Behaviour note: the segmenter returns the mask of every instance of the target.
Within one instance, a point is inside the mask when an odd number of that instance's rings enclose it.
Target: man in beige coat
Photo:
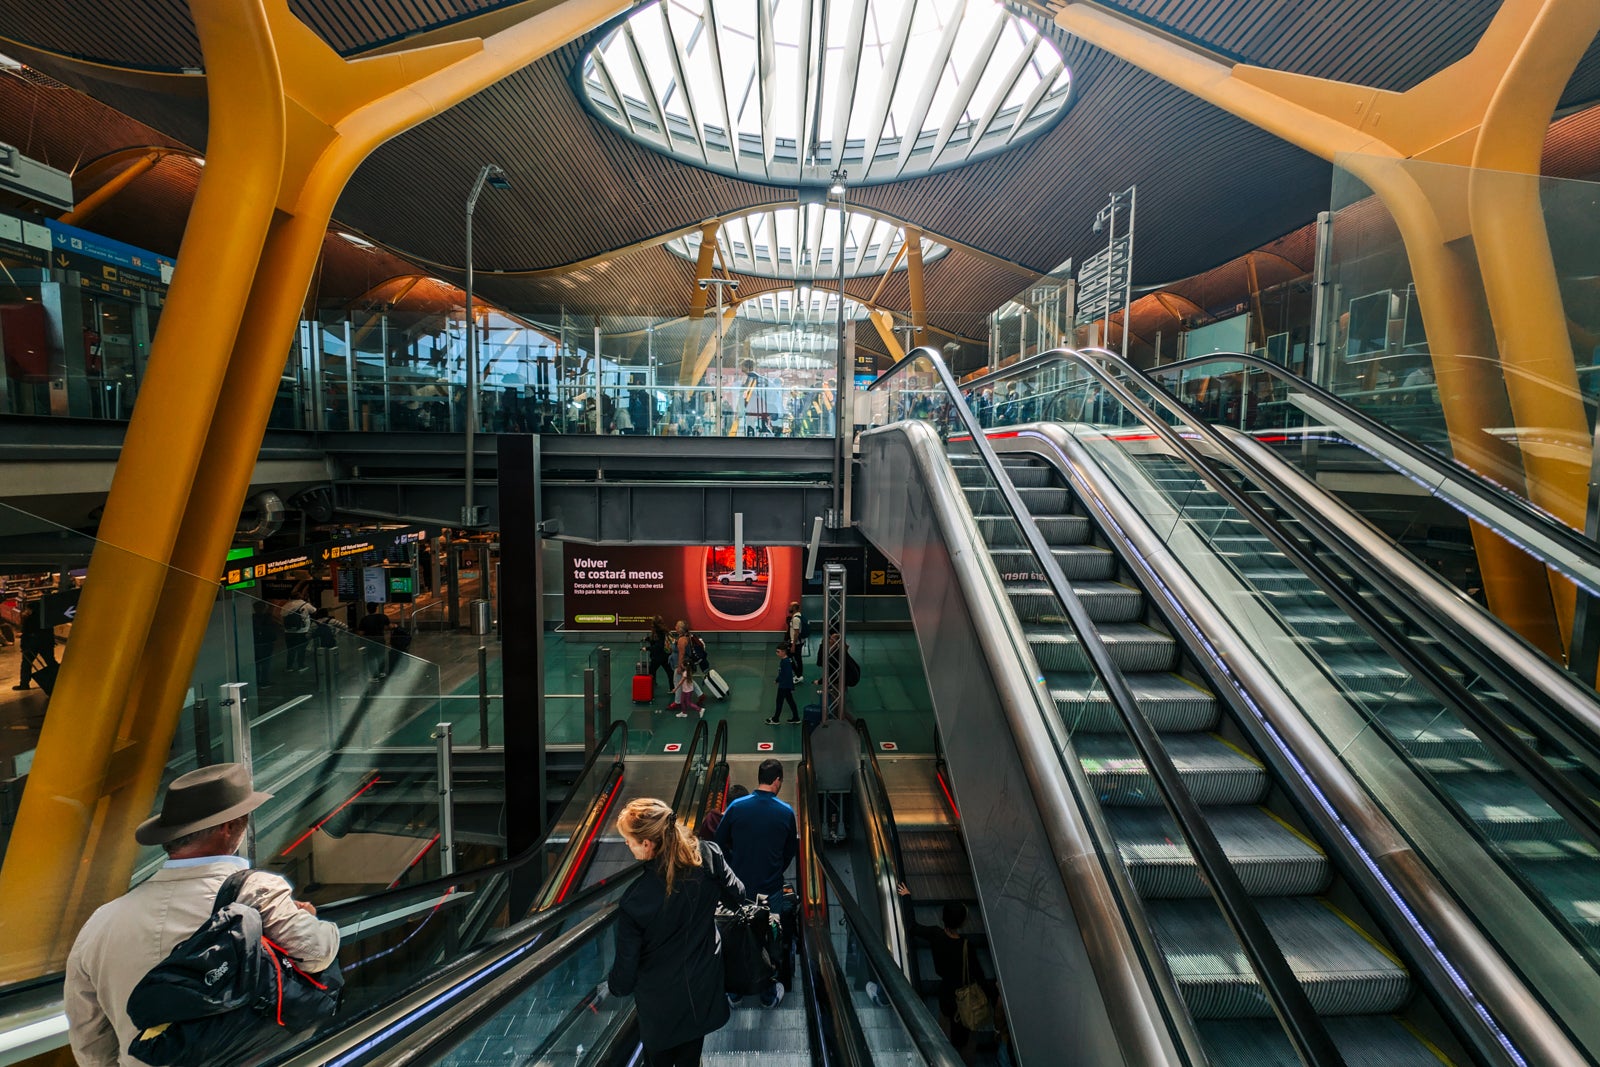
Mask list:
[[[248,861],[236,854],[247,830],[249,813],[271,796],[253,790],[247,768],[239,764],[218,764],[185,774],[171,783],[160,815],[141,823],[134,836],[143,845],[162,845],[170,858],[150,879],[96,910],[80,931],[67,960],[64,993],[72,1049],[78,1063],[90,1067],[140,1064],[126,1050],[138,1034],[125,1009],[132,989],[155,966],[209,918],[216,895],[229,874],[248,867]],[[261,913],[263,932],[312,974],[333,963],[339,948],[338,928],[316,918],[313,905],[292,900],[290,885],[280,876],[262,871],[248,878],[237,899]]]

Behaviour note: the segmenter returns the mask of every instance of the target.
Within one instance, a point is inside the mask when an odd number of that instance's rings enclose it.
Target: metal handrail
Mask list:
[[[1588,570],[1578,571],[1557,559],[1544,559],[1546,563],[1589,588],[1600,593],[1600,548],[1581,533],[1520,495],[1460,463],[1412,441],[1347,403],[1342,397],[1267,360],[1244,354],[1211,353],[1152,368],[1148,373],[1151,378],[1166,377],[1208,362],[1225,361],[1237,362],[1285,382],[1339,409],[1340,414],[1405,456],[1408,461],[1427,468],[1429,473],[1448,480],[1480,499],[1513,511],[1586,565]]]
[[[1202,480],[1260,532],[1385,651],[1407,669],[1437,700],[1466,717],[1485,744],[1594,847],[1600,848],[1600,809],[1503,722],[1454,676],[1417,651],[1414,644],[1333,575],[1278,522],[1224,476],[1215,465],[1161,419],[1156,417],[1123,382],[1097,365],[1102,362],[1130,378],[1204,442],[1263,485],[1271,485],[1254,462],[1208,424],[1194,418],[1183,405],[1149,382],[1148,377],[1113,353],[1101,350],[1079,353],[1061,349],[1114,394],[1149,429],[1199,474]],[[1298,521],[1315,533],[1320,543],[1344,546],[1344,535],[1309,510],[1290,508]],[[1503,694],[1526,715],[1528,707],[1521,688],[1511,684]]]
[[[706,787],[699,800],[693,825],[696,830],[702,825],[707,814],[710,810],[711,799],[715,792],[724,801],[726,796],[726,784],[729,773],[726,759],[729,740],[727,719],[718,720],[707,758]]]
[[[709,729],[704,719],[699,719],[696,724],[690,740],[685,747],[683,765],[672,796],[671,807],[680,817],[685,798],[685,792],[692,789],[692,772],[695,754],[700,746],[706,743],[709,733]]]
[[[1332,1065],[1344,1062],[1325,1027],[1209,826],[1088,615],[1002,466],[938,351],[922,346],[873,382],[871,389],[882,388],[896,376],[922,361],[932,367],[972,444],[1068,618],[1163,801],[1183,835],[1228,926],[1239,941],[1297,1055],[1308,1065]],[[1117,856],[1114,842],[1102,842],[1108,856]]]
[[[1538,721],[1540,711],[1561,725],[1565,737],[1549,738],[1556,743],[1586,749],[1594,757],[1600,757],[1600,709],[1595,703],[1592,690],[1535,651],[1524,664],[1512,664],[1506,659],[1508,652],[1495,650],[1510,633],[1502,624],[1484,619],[1479,623],[1455,614],[1455,627],[1440,627],[1436,613],[1413,588],[1395,581],[1392,575],[1371,565],[1368,554],[1344,535],[1334,542],[1344,562],[1408,609],[1414,622],[1471,662],[1474,669],[1498,679],[1504,694],[1530,730],[1547,737],[1549,728]],[[1016,374],[1025,374],[1052,363],[1086,366],[1073,350],[1054,350],[1009,366],[977,381],[990,382]],[[1264,486],[1276,485],[1276,477],[1262,474],[1261,464],[1239,459],[1242,467],[1254,472]],[[1303,511],[1281,495],[1268,491],[1278,505],[1297,517]],[[1142,385],[1153,397],[1159,394],[1182,407],[1182,403],[1153,382]],[[1121,359],[1103,350],[1091,350],[1099,360],[1120,367]],[[1444,476],[1455,476],[1456,466],[1440,462],[1441,468],[1449,467]],[[1492,482],[1478,479],[1479,487],[1499,491]],[[1232,448],[1230,457],[1242,456],[1241,449]],[[1534,701],[1534,713],[1529,715],[1530,700]],[[1193,363],[1213,357],[1196,357]],[[1526,644],[1518,635],[1514,641]],[[1561,569],[1555,562],[1543,561]]]
[[[867,815],[870,821],[869,838],[888,869],[876,878],[880,909],[884,912],[882,925],[886,943],[905,969],[910,967],[912,956],[898,896],[898,887],[904,878],[905,864],[888,789],[883,777],[869,729],[864,719],[855,719],[855,728],[865,755],[868,774],[862,789],[869,799]]]

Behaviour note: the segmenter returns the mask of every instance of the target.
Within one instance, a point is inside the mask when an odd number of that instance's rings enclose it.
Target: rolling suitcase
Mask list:
[[[633,676],[632,685],[632,699],[634,703],[639,704],[649,703],[653,701],[653,689],[654,675],[640,673]]]
[[[727,699],[729,692],[729,685],[717,670],[711,670],[706,673],[703,681],[706,692],[713,697],[720,700]]]

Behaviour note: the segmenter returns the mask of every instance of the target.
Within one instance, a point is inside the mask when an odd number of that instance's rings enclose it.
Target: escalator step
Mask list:
[[[1319,1015],[1387,1015],[1404,1006],[1413,993],[1413,982],[1401,964],[1344,916],[1316,897],[1261,898],[1257,908]],[[1163,948],[1175,979],[1195,1017],[1205,1019],[1268,1018],[1273,1012],[1237,940],[1213,901],[1151,901],[1148,911],[1153,929]]]
[[[1255,758],[1239,750],[1215,734],[1175,734],[1162,739],[1169,756],[1196,803],[1203,806],[1259,803],[1270,785],[1263,765]],[[1132,741],[1123,734],[1075,736],[1073,743],[1086,774],[1104,805],[1154,807],[1161,802],[1144,762],[1135,755]]]
[[[1084,605],[1091,620],[1097,623],[1133,622],[1141,618],[1143,613],[1143,595],[1137,588],[1117,582],[1072,579],[1072,587]],[[1040,580],[1031,582],[1012,582],[1007,584],[1007,593],[1018,619],[1025,623],[1065,623],[1066,616],[1064,608],[1048,585]]]
[[[1479,737],[1448,713],[1442,712],[1435,706],[1385,707],[1376,718],[1401,747],[1411,755],[1426,759],[1445,758],[1484,758],[1488,752]]]
[[[1083,544],[1052,547],[1051,552],[1064,574],[1069,580],[1084,579],[1110,579],[1117,571],[1117,556],[1110,550],[1096,545]],[[1037,568],[1035,557],[1028,548],[990,550],[997,569],[1006,580],[1043,582],[1043,573]]]
[[[1216,726],[1218,711],[1215,696],[1208,690],[1176,674],[1160,672],[1146,672],[1127,676],[1126,680],[1145,715],[1155,729],[1163,734],[1212,730]],[[1120,717],[1114,709],[1104,689],[1092,675],[1050,674],[1046,679],[1050,694],[1069,729],[1074,733],[1116,733],[1123,729]]]
[[[1056,479],[1053,469],[1043,466],[1005,464],[1006,474],[1017,488],[1041,488],[1055,485]],[[990,476],[986,468],[975,463],[953,465],[959,483],[965,486],[984,486],[990,484]]]
[[[1539,797],[1533,789],[1509,772],[1486,769],[1483,761],[1457,758],[1448,760],[1419,760],[1419,765],[1430,773],[1490,841],[1562,841],[1571,835],[1567,823]]]
[[[1439,1067],[1451,1063],[1446,1057],[1392,1016],[1368,1017],[1325,1019],[1330,1036],[1339,1050],[1347,1067]],[[1214,1063],[1240,1067],[1300,1067],[1301,1061],[1295,1054],[1280,1025],[1274,1020],[1201,1021],[1198,1025],[1199,1033]]]
[[[1062,514],[1034,515],[1034,521],[1047,543],[1054,545],[1084,544],[1089,540],[1091,529],[1090,521],[1084,516]],[[991,549],[1023,545],[1020,529],[1008,516],[980,516],[975,517],[979,531],[985,542]]]
[[[1258,806],[1217,807],[1206,812],[1208,822],[1233,869],[1251,896],[1286,896],[1316,894],[1325,888],[1331,876],[1329,859],[1317,846]],[[1206,898],[1210,895],[1190,851],[1167,812],[1161,808],[1106,808],[1105,816],[1136,887],[1144,898]]]
[[[1064,488],[1019,488],[1018,494],[1031,515],[1063,514],[1069,511],[1072,499],[1071,490]],[[994,488],[968,488],[964,489],[970,507],[974,515],[999,515],[1006,514],[1005,498]]]
[[[1117,667],[1126,672],[1165,671],[1171,669],[1176,659],[1176,644],[1170,636],[1142,624],[1111,623],[1096,628]],[[1068,630],[1058,626],[1034,626],[1025,624],[1024,630],[1039,667],[1042,671],[1089,672],[1090,664],[1078,638]]]

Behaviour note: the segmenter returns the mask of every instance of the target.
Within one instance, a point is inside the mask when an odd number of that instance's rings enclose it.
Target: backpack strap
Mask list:
[[[220,887],[211,912],[215,914],[236,901],[245,883],[252,874],[256,873],[254,869],[249,868],[239,870],[228,876]]]
[[[964,937],[962,940],[962,962],[963,966],[962,975],[962,986],[965,987],[971,984],[969,968],[969,960],[968,956],[969,948],[969,944]]]

